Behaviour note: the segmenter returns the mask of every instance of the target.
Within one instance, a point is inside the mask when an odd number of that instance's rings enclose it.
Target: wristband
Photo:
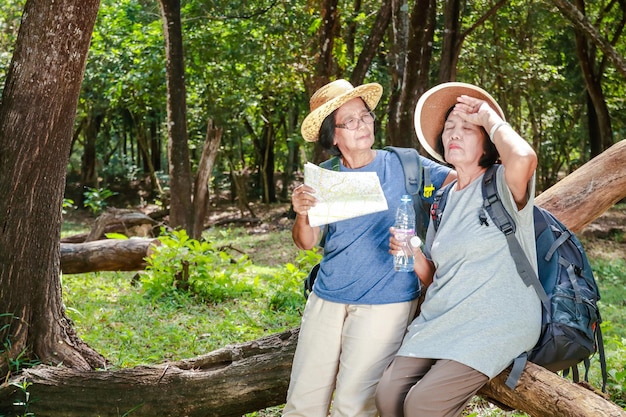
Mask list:
[[[489,137],[493,144],[494,139],[494,135],[499,128],[506,125],[510,127],[510,125],[508,122],[502,121],[495,124],[494,124],[489,133]]]

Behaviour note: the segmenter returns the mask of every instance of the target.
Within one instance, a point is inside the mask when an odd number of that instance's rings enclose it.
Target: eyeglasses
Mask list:
[[[359,128],[361,122],[365,124],[372,124],[375,120],[375,114],[370,111],[361,116],[360,118],[352,118],[348,120],[341,124],[336,124],[336,127],[349,130],[355,130]]]

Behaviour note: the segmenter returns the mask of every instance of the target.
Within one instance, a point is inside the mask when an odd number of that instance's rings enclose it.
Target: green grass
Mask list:
[[[112,367],[130,367],[142,364],[153,364],[198,356],[228,345],[249,341],[299,325],[304,302],[301,291],[301,282],[315,259],[314,255],[305,256],[294,247],[289,230],[255,233],[243,228],[234,228],[227,230],[208,230],[205,239],[236,259],[246,257],[250,263],[238,278],[252,289],[241,296],[227,299],[218,303],[211,303],[176,291],[161,297],[149,297],[134,278],[135,273],[97,273],[64,275],[62,280],[63,294],[68,316],[74,321],[79,336],[109,360]],[[602,294],[603,329],[610,373],[609,392],[614,400],[623,407],[626,403],[624,395],[626,380],[624,365],[626,361],[626,310],[623,303],[626,298],[626,266],[623,260],[598,257],[592,263]],[[477,397],[468,408],[467,415],[482,416],[525,416],[518,413],[505,413]],[[600,386],[599,366],[595,358],[592,362],[591,382],[596,388]],[[280,406],[250,414],[253,416],[275,416],[280,414]]]
[[[290,269],[283,266],[269,266],[259,263],[251,265],[241,277],[253,290],[245,296],[225,300],[219,303],[202,302],[196,297],[177,292],[161,297],[148,297],[132,273],[113,272],[64,275],[62,279],[63,295],[68,317],[72,319],[80,336],[92,347],[105,356],[113,367],[124,367],[190,358],[228,345],[252,340],[298,326],[304,301],[301,295],[300,282],[308,269],[306,265],[301,271],[294,266]],[[235,253],[244,253],[250,238],[243,230],[228,234],[217,233],[209,238],[219,246],[239,249]],[[271,238],[281,243],[288,236],[286,232],[280,232]],[[294,251],[294,261],[298,252]]]

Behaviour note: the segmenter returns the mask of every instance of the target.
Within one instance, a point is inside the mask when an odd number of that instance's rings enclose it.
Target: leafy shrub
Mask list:
[[[101,188],[97,189],[95,188],[87,187],[87,190],[83,193],[84,197],[84,206],[90,209],[93,214],[98,214],[102,212],[107,205],[106,200],[111,197],[117,194],[117,193],[105,188]]]
[[[203,242],[190,238],[185,231],[163,231],[159,238],[160,244],[147,259],[148,265],[141,275],[141,281],[142,287],[147,295],[154,298],[185,295],[199,297],[202,301],[217,303],[254,292],[254,286],[237,277],[243,274],[249,262],[246,256],[235,259],[225,252],[217,249],[209,242]]]
[[[319,252],[319,248],[315,248],[307,251],[300,251],[295,261],[295,264],[287,263],[283,268],[279,270],[277,279],[278,283],[274,285],[273,294],[270,298],[269,308],[274,311],[299,311],[304,304],[303,287],[303,281],[313,266],[320,261],[322,256]]]

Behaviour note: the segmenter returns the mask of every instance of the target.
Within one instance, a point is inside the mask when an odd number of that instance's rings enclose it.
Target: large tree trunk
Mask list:
[[[598,61],[595,45],[585,32],[580,29],[575,27],[576,50],[589,100],[587,100],[588,114],[587,120],[588,124],[591,156],[595,156],[601,153],[604,149],[612,144],[612,131],[611,120],[608,107],[602,87],[602,80],[604,76],[605,65]],[[585,0],[576,0],[576,5],[580,13],[585,14]]]
[[[350,78],[350,82],[354,85],[360,85],[364,83],[365,77],[378,50],[391,19],[391,8],[392,0],[383,0],[380,7],[370,33],[366,41]]]
[[[137,416],[239,417],[244,414],[284,403],[289,380],[291,364],[297,342],[298,329],[294,329],[254,341],[224,348],[194,359],[155,366],[140,367],[115,371],[98,371],[82,372],[65,368],[42,366],[25,371],[15,385],[0,386],[0,411],[21,412],[22,408],[12,405],[23,398],[23,393],[18,387],[21,382],[28,381],[32,384],[28,389],[32,403],[28,409],[39,417],[78,417],[92,415],[117,417],[126,413]],[[488,398],[496,398],[498,403],[527,412],[530,416],[553,417],[617,417],[626,415],[619,407],[590,391],[529,362],[514,392],[504,385],[508,371],[502,373],[481,390],[480,394]]]
[[[37,359],[44,363],[59,364],[85,370],[105,365],[104,359],[80,340],[64,314],[61,296],[59,261],[62,199],[77,104],[92,32],[99,6],[98,0],[63,0],[53,1],[29,0],[26,4],[11,65],[7,76],[0,110],[0,340],[6,349],[0,357],[0,378],[7,374],[10,358]]]

